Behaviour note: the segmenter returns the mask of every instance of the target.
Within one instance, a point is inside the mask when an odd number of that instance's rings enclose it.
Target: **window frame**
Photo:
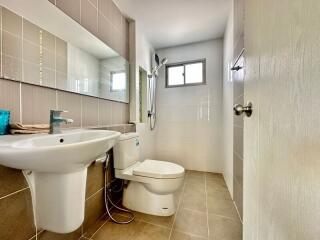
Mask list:
[[[198,59],[196,60],[185,61],[181,62],[168,64],[165,66],[165,86],[166,88],[185,87],[191,86],[206,85],[206,59]],[[196,64],[194,63],[202,63],[203,68],[202,69],[202,82],[196,83],[186,83],[186,73],[185,75],[186,69],[186,65],[192,64]],[[183,66],[184,70],[184,82],[183,84],[171,85],[168,84],[168,69],[172,67],[180,67],[178,66]]]
[[[110,71],[110,92],[122,92],[126,90],[126,88],[122,90],[117,90],[113,89],[113,75],[116,74],[124,73],[127,74],[125,70],[122,70],[118,71]],[[127,85],[127,77],[126,75],[125,85]]]

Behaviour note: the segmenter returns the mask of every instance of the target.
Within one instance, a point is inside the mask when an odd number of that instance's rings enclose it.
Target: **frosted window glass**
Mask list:
[[[184,67],[182,66],[178,66],[174,67],[169,67],[168,70],[168,85],[170,86],[179,85],[183,85],[184,83]]]
[[[124,72],[120,72],[118,73],[112,73],[111,76],[112,77],[111,82],[112,82],[111,91],[124,91],[126,88],[126,73]]]
[[[203,64],[201,63],[196,63],[192,64],[187,64],[185,67],[185,72],[186,78],[185,80],[186,84],[198,83],[202,83],[203,81]]]

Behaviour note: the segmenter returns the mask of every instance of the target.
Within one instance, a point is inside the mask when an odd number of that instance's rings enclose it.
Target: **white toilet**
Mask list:
[[[185,171],[183,167],[173,163],[148,159],[143,161],[139,161],[140,150],[138,133],[127,133],[121,135],[118,143],[114,148],[114,158],[115,176],[120,179],[129,180],[128,186],[124,189],[123,204],[126,208],[136,211],[148,214],[160,216],[169,216],[174,214],[176,210],[175,193],[182,185]]]

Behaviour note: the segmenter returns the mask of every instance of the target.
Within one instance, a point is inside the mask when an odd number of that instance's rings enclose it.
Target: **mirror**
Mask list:
[[[2,41],[4,44],[9,43],[11,35],[21,41],[23,55],[19,57],[23,65],[20,75],[13,64],[10,65],[10,69],[3,65],[2,78],[14,80],[81,94],[122,102],[129,103],[129,65],[128,61],[87,30],[56,7],[47,0],[30,0],[26,1],[16,0],[0,0],[0,4],[2,7],[2,18],[5,22],[3,28]],[[9,26],[20,20],[22,24],[20,37],[19,33],[11,33],[11,28],[6,29],[6,24]],[[6,56],[6,49],[3,49],[2,55]],[[8,59],[13,55],[8,53]]]

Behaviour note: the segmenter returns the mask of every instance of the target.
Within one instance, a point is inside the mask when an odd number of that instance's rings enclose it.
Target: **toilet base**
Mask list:
[[[140,212],[147,214],[159,216],[169,216],[173,215],[176,211],[175,201],[174,197],[174,193],[170,194],[160,195],[162,194],[156,194],[148,190],[144,185],[144,183],[135,182],[131,180],[128,185],[124,190],[122,204],[127,208],[135,211]]]

